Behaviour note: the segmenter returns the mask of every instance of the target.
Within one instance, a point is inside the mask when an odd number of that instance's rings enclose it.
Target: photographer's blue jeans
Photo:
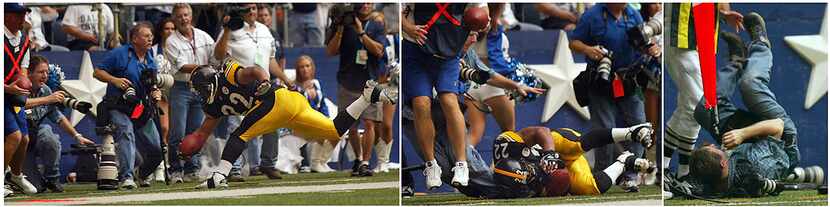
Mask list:
[[[607,94],[602,94],[596,90],[590,90],[589,94],[591,101],[589,105],[589,109],[591,116],[592,129],[607,128],[628,127],[646,122],[643,99],[640,95],[636,94],[629,95],[618,99],[615,99]],[[644,148],[640,143],[628,141],[621,143],[602,147],[594,149],[595,160],[594,169],[604,169],[612,164],[616,159],[620,152],[625,151],[629,151],[637,157],[641,157],[644,152]],[[632,172],[627,172],[623,175],[629,178],[634,178],[638,175]],[[618,116],[622,116],[623,125],[618,126],[616,123]]]
[[[115,126],[114,137],[115,145],[119,163],[118,169],[119,171],[119,180],[134,178],[133,172],[136,160],[136,152],[142,156],[143,160],[142,165],[138,168],[141,173],[140,178],[145,178],[154,172],[163,159],[160,143],[160,138],[154,122],[151,118],[140,128],[135,127],[133,121],[125,114],[116,110],[110,110],[110,121]]]
[[[37,134],[37,143],[35,146],[35,152],[33,156],[39,157],[44,166],[44,171],[43,175],[48,181],[55,182],[59,180],[60,176],[61,141],[59,136],[55,134],[50,124],[43,123],[38,125]],[[30,164],[37,164],[35,163],[27,163]]]
[[[183,166],[178,156],[179,147],[184,136],[191,133],[200,127],[204,119],[204,114],[201,103],[201,98],[192,92],[186,82],[180,81],[176,81],[170,90],[169,103],[170,104],[169,117],[170,128],[169,133],[169,138],[168,155],[171,167],[169,169],[171,173],[180,172],[189,173],[198,172],[201,166],[200,161],[201,157],[199,153],[194,154],[190,160],[186,160]]]

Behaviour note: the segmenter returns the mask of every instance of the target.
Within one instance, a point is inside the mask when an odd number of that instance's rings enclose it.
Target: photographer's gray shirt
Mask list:
[[[59,123],[57,122],[65,116],[60,112],[60,111],[56,104],[46,104],[44,105],[36,106],[30,109],[25,110],[28,119],[40,122],[46,117],[54,123]],[[47,86],[43,86],[39,87],[39,89],[32,93],[29,98],[34,98],[45,97],[51,95],[52,93],[51,89]]]

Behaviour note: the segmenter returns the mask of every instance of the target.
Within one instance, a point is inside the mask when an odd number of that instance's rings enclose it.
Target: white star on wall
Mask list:
[[[788,44],[791,47],[812,65],[812,71],[805,98],[805,109],[809,109],[820,99],[827,94],[828,91],[827,80],[827,23],[826,18],[828,10],[826,10],[825,19],[822,24],[820,32],[818,35],[804,35],[786,36],[784,39]]]
[[[546,122],[567,102],[583,119],[590,119],[590,114],[587,107],[581,107],[577,102],[572,82],[578,76],[580,72],[586,70],[587,63],[575,63],[571,52],[568,46],[568,40],[566,32],[560,31],[559,39],[555,53],[553,64],[535,65],[528,65],[528,67],[534,69],[538,77],[550,87],[547,92],[545,105],[541,119],[541,122]]]
[[[78,100],[88,102],[92,104],[91,112],[97,116],[97,104],[101,102],[106,92],[107,84],[99,81],[93,77],[93,72],[94,70],[90,56],[85,50],[80,68],[79,76],[78,80],[64,80],[61,85],[64,88]],[[70,119],[73,126],[77,125],[83,118],[84,114],[73,109]]]

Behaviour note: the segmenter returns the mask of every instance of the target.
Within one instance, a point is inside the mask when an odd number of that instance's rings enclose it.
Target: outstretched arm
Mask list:
[[[723,144],[727,149],[731,149],[738,146],[745,141],[751,139],[768,136],[771,136],[779,140],[782,135],[783,131],[783,120],[777,118],[775,119],[770,119],[755,123],[747,127],[742,128],[729,131],[723,134]]]

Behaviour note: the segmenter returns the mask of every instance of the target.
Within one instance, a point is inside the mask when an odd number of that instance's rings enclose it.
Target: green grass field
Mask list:
[[[507,205],[544,205],[567,204],[590,203],[608,202],[638,200],[656,200],[661,198],[660,192],[658,186],[646,186],[641,188],[641,191],[636,193],[627,193],[616,187],[613,188],[605,194],[597,196],[574,196],[556,197],[534,198],[510,199],[484,199],[467,197],[459,193],[440,193],[417,196],[410,198],[403,198],[402,205]]]
[[[740,198],[718,199],[714,199],[716,200],[728,202],[729,203],[719,203],[701,200],[671,199],[663,201],[666,206],[673,205],[694,205],[698,206],[703,205],[717,205],[721,206],[726,205],[738,205],[771,206],[827,206],[828,204],[827,195],[818,195],[815,190],[805,190],[801,191],[791,191],[783,192],[778,196],[770,196],[755,198]]]
[[[387,188],[358,190],[345,190],[331,189],[331,191],[308,193],[297,193],[269,194],[229,198],[215,198],[175,200],[122,203],[115,201],[111,204],[128,205],[136,204],[147,205],[226,205],[230,204],[249,205],[378,205],[397,205],[400,196],[399,186],[395,185]],[[341,184],[367,183],[399,181],[398,170],[387,173],[381,173],[371,177],[350,177],[349,172],[321,173],[306,173],[291,175],[283,175],[284,179],[278,180],[271,180],[263,176],[246,177],[246,182],[238,183],[230,183],[230,190],[237,189],[288,186],[307,186]],[[130,190],[100,191],[96,189],[96,185],[92,183],[65,185],[65,193],[44,193],[32,195],[17,194],[13,197],[5,199],[5,202],[26,202],[35,200],[47,203],[67,199],[154,193],[167,193],[205,191],[193,188],[199,183],[172,184],[168,187],[162,183],[155,183],[150,187]],[[222,190],[215,190],[217,194],[221,194]]]

